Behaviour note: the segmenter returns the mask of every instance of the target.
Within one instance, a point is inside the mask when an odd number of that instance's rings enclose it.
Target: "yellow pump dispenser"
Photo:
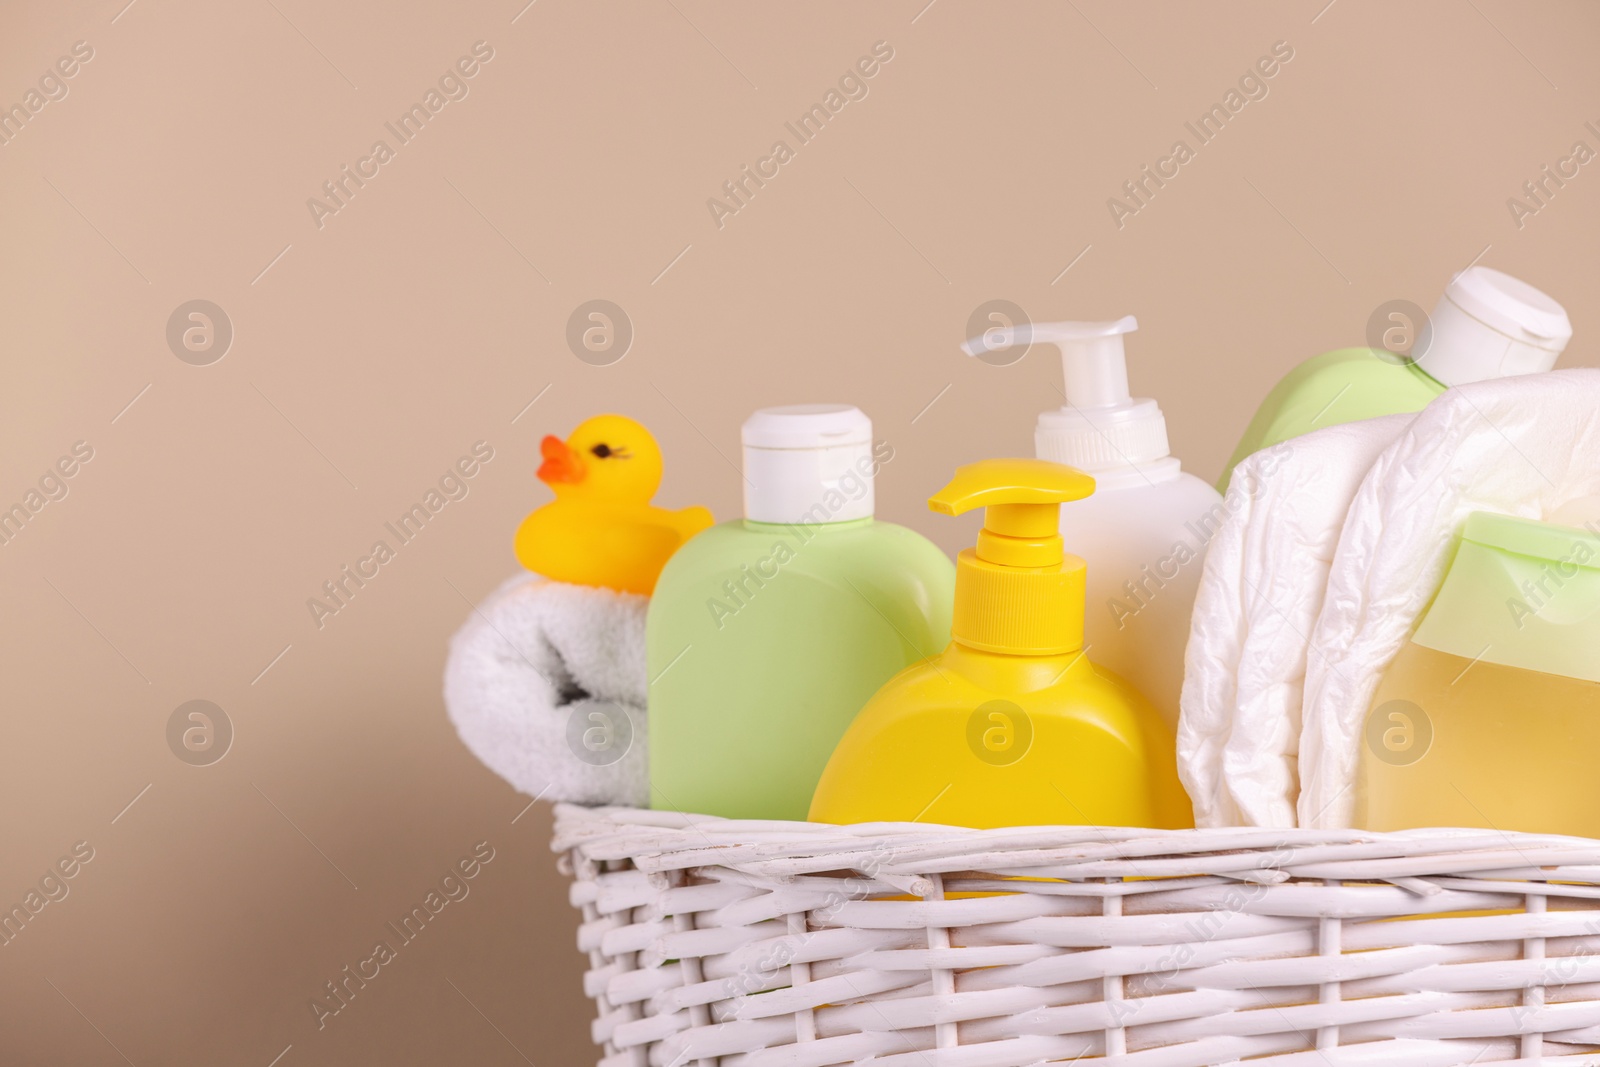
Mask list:
[[[1159,714],[1127,683],[1092,663],[1082,645],[1085,561],[1065,552],[1058,528],[1060,505],[1092,494],[1094,479],[1071,467],[1035,459],[994,459],[963,466],[928,503],[933,512],[954,516],[980,506],[987,509],[977,544],[958,555],[951,643],[941,654],[897,674],[861,709],[833,753],[813,797],[809,818],[819,822],[916,821],[983,828],[1020,825],[1079,824],[1177,828],[1193,826],[1191,806],[1177,778],[1173,735]]]

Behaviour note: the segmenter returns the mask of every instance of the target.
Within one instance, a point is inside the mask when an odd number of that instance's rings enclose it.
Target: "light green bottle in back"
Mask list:
[[[1306,360],[1282,379],[1262,403],[1226,467],[1218,488],[1225,493],[1234,467],[1250,454],[1320,428],[1383,416],[1420,411],[1448,387],[1497,378],[1549,371],[1572,334],[1566,311],[1553,298],[1516,278],[1484,266],[1470,266],[1452,279],[1429,316],[1419,316],[1420,309],[1394,301],[1380,307],[1369,324],[1369,341],[1385,347],[1340,349]]]
[[[944,552],[913,530],[873,519],[873,476],[894,454],[887,444],[872,444],[870,420],[856,408],[837,405],[802,405],[757,411],[743,427],[746,518],[720,524],[694,537],[669,560],[656,585],[647,622],[651,804],[656,808],[740,818],[804,820],[826,761],[858,710],[893,674],[942,651],[949,641],[955,566]]]
[[[1225,493],[1234,468],[1252,453],[1318,429],[1387,415],[1419,412],[1447,387],[1418,368],[1382,349],[1348,348],[1322,354],[1302,362],[1279,381],[1258,409],[1226,467],[1218,489]]]

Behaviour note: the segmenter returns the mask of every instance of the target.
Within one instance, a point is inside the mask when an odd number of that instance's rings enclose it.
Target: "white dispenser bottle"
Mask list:
[[[1206,551],[1224,514],[1221,497],[1211,485],[1182,470],[1180,460],[1170,455],[1164,414],[1154,399],[1130,397],[1122,335],[1137,328],[1136,319],[1130,315],[1116,321],[1040,323],[990,331],[962,346],[970,356],[1022,344],[1052,344],[1062,351],[1066,406],[1040,414],[1036,431],[1036,456],[1091,473],[1097,485],[1091,497],[1062,506],[1061,535],[1086,562],[1085,650],[1094,662],[1108,668],[1138,688],[1176,729],[1190,619]]]

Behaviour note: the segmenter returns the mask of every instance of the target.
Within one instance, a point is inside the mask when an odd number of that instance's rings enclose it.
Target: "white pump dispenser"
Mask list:
[[[1066,464],[1094,474],[1117,472],[1133,473],[1126,468],[1143,466],[1170,457],[1165,418],[1156,400],[1130,397],[1123,337],[1138,327],[1136,318],[1130,315],[1111,322],[1062,322],[1031,324],[994,330],[963,345],[969,356],[1021,344],[1050,344],[1059,348],[1063,366],[1066,406],[1040,414],[1036,432],[1037,457]]]
[[[1086,560],[1085,648],[1091,659],[1135,685],[1176,728],[1190,620],[1205,553],[1223,515],[1222,499],[1211,485],[1182,470],[1180,460],[1170,455],[1165,416],[1155,400],[1130,396],[1123,337],[1138,327],[1132,315],[1114,321],[1035,323],[991,330],[961,346],[973,356],[1019,345],[1048,344],[1061,349],[1066,406],[1039,414],[1035,437],[1037,457],[1070,465],[1094,476],[1095,494],[1062,507],[1061,532],[1073,551]]]

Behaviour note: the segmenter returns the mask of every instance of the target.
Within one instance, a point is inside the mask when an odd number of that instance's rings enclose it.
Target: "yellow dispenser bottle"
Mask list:
[[[1059,505],[1091,495],[1094,479],[1073,468],[1039,459],[995,459],[964,466],[929,503],[934,512],[955,516],[979,506],[988,509],[976,547],[958,555],[951,644],[939,656],[906,669],[886,683],[858,713],[828,763],[813,798],[809,818],[819,822],[917,821],[982,828],[1023,825],[1076,824],[1177,828],[1193,826],[1192,807],[1177,778],[1173,734],[1153,707],[1128,684],[1092,662],[1083,646],[1085,563],[1064,551],[1058,529]]]

